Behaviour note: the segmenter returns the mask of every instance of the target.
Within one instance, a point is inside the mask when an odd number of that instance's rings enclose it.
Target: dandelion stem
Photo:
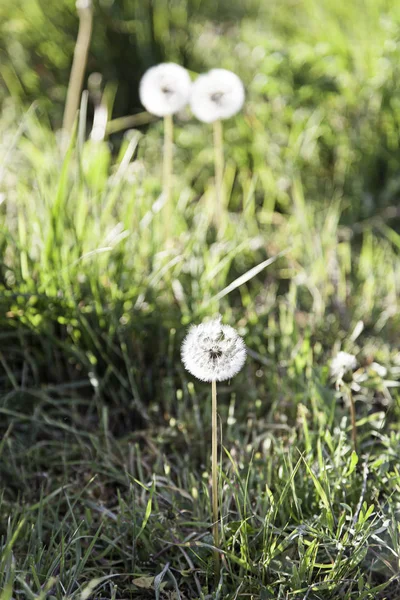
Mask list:
[[[218,227],[221,223],[221,216],[224,203],[223,184],[224,161],[223,140],[223,135],[222,120],[216,120],[213,124],[214,150],[215,172],[216,203],[215,206],[215,220]]]
[[[79,29],[76,43],[68,88],[64,115],[63,118],[63,131],[64,129],[69,135],[72,131],[77,111],[78,111],[86,66],[89,48],[91,39],[93,22],[93,10],[90,0],[84,4],[77,2],[77,7],[79,18]]]
[[[172,212],[171,201],[172,179],[173,153],[173,119],[172,115],[166,115],[164,118],[164,146],[163,169],[163,192],[165,196],[165,218],[166,236],[168,239],[169,235],[170,221]]]
[[[212,382],[212,498],[213,520],[213,530],[214,546],[219,547],[219,527],[218,522],[219,518],[218,503],[218,475],[217,452],[217,395],[216,382],[214,379]],[[220,555],[218,551],[215,551],[214,555],[215,567],[215,577],[217,581],[219,580],[220,564]]]

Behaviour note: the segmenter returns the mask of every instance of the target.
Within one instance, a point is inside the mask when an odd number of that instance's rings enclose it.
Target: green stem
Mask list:
[[[88,0],[85,5],[81,8],[79,2],[77,5],[79,20],[79,29],[73,59],[68,88],[64,115],[63,118],[63,129],[69,134],[71,134],[76,116],[79,106],[85,71],[92,32],[93,20],[93,12],[91,2]]]
[[[173,119],[172,115],[166,115],[164,118],[164,146],[163,169],[163,192],[165,196],[165,218],[166,236],[168,239],[172,212],[171,201],[172,179],[173,157]]]
[[[213,532],[214,546],[219,547],[219,527],[218,522],[219,518],[218,501],[218,475],[217,452],[217,396],[216,381],[212,381],[212,499],[213,521]],[[215,578],[217,582],[219,581],[220,565],[220,555],[217,549],[214,553],[215,569]]]
[[[215,219],[217,226],[221,226],[221,217],[224,204],[223,176],[224,168],[223,132],[221,120],[216,120],[213,124],[214,151],[215,171],[216,204],[215,205]]]

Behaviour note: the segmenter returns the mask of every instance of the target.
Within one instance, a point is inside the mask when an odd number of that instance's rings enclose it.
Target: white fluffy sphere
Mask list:
[[[191,327],[183,342],[181,350],[182,360],[186,369],[193,375],[199,379],[206,382],[227,380],[236,375],[243,367],[246,357],[245,343],[233,327],[221,324],[221,317],[199,325]]]
[[[173,114],[179,111],[188,103],[191,89],[191,79],[186,69],[174,63],[163,63],[148,69],[140,81],[139,94],[141,102],[148,112],[160,117]]]
[[[245,93],[243,85],[239,77],[232,72],[224,69],[213,69],[207,73],[198,77],[192,86],[190,101],[191,110],[196,118],[203,122],[210,123],[220,119],[226,119],[231,117],[237,113],[242,108],[245,97]]]

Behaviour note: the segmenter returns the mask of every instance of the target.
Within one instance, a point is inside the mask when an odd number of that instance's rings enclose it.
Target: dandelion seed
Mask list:
[[[139,94],[141,102],[148,112],[157,116],[162,117],[174,114],[181,110],[188,103],[191,89],[191,81],[188,72],[182,67],[174,63],[163,63],[147,70],[140,82]]]
[[[182,345],[182,359],[186,369],[193,375],[199,379],[206,382],[217,381],[223,381],[229,379],[238,373],[244,365],[246,354],[244,341],[232,326],[221,324],[221,316],[219,318],[191,327]]]
[[[192,86],[190,101],[191,110],[196,118],[206,123],[210,123],[219,120],[227,119],[233,116],[242,108],[245,97],[244,87],[239,77],[232,72],[224,69],[213,69],[207,73],[199,76]]]

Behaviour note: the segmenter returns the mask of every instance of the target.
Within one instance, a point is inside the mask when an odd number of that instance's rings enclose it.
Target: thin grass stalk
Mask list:
[[[216,120],[213,124],[214,152],[215,176],[215,181],[216,199],[214,212],[216,225],[221,226],[221,219],[224,202],[223,177],[224,167],[223,133],[222,120]]]
[[[217,392],[216,383],[215,379],[212,383],[212,500],[213,522],[213,532],[214,546],[218,548],[219,544],[219,520],[218,497],[218,473],[217,450],[218,443],[217,436]],[[219,581],[220,567],[220,555],[217,549],[214,553],[215,571],[215,577],[216,581]]]
[[[166,115],[164,118],[164,145],[163,168],[163,191],[165,198],[165,218],[166,236],[169,237],[170,229],[170,222],[172,215],[171,197],[172,187],[173,154],[173,115]]]
[[[348,396],[350,407],[351,422],[352,430],[352,438],[353,448],[356,453],[357,451],[357,432],[356,417],[355,404],[352,392],[349,389],[348,394]]]
[[[106,135],[110,135],[130,128],[134,128],[142,125],[146,125],[153,122],[157,120],[157,117],[146,112],[142,112],[134,115],[130,115],[113,119],[107,122]]]
[[[93,22],[93,12],[91,0],[78,0],[77,7],[79,18],[79,27],[71,71],[63,120],[63,130],[69,134],[72,132],[73,126],[79,106],[90,43],[92,34]]]

